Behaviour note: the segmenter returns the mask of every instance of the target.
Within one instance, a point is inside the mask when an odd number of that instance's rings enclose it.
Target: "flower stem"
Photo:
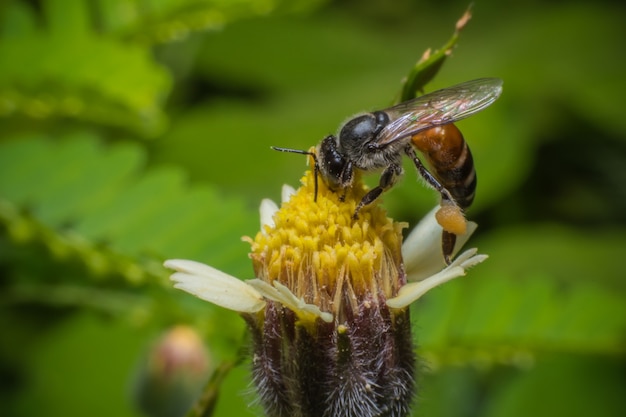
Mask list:
[[[186,415],[186,417],[211,417],[213,415],[221,387],[223,382],[231,370],[243,361],[244,356],[241,352],[236,357],[224,360],[218,365],[212,373],[200,396],[196,402]]]

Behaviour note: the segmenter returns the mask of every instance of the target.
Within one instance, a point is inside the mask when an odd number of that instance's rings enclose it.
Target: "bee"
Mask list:
[[[419,174],[441,197],[441,207],[436,217],[442,228],[442,249],[445,261],[449,264],[456,240],[456,236],[464,233],[466,224],[463,211],[472,204],[476,189],[477,179],[471,152],[455,122],[468,117],[488,107],[500,96],[502,89],[502,80],[495,78],[481,78],[432,92],[385,109],[357,115],[349,120],[341,127],[338,135],[329,135],[322,140],[314,152],[274,147],[275,150],[310,155],[315,159],[315,169],[331,190],[345,194],[346,190],[352,185],[355,171],[360,170],[365,172],[382,171],[378,185],[365,194],[355,209],[354,218],[358,217],[359,211],[376,200],[383,192],[391,188],[403,173],[402,156],[407,155],[413,162]],[[417,149],[428,164],[428,169],[417,156]]]

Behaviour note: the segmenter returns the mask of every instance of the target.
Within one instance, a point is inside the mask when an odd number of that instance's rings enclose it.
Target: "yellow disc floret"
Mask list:
[[[338,312],[341,305],[347,302],[354,310],[364,298],[370,298],[376,302],[394,296],[404,281],[401,256],[402,230],[404,224],[394,223],[376,202],[362,209],[357,219],[353,218],[356,206],[367,190],[357,176],[353,186],[344,191],[332,192],[320,179],[318,192],[315,197],[315,175],[310,169],[302,179],[303,186],[286,202],[274,216],[274,226],[265,226],[252,242],[251,256],[257,277],[270,283],[277,280],[306,302],[316,304],[324,311]]]

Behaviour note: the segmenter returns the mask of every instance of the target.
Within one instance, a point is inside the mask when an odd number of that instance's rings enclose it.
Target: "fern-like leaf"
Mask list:
[[[4,143],[0,147],[0,218],[14,240],[39,240],[57,254],[70,253],[81,258],[87,266],[100,273],[118,271],[134,282],[150,275],[164,276],[164,272],[158,264],[165,256],[198,259],[242,275],[250,272],[239,260],[246,259],[247,248],[239,239],[240,235],[253,233],[257,222],[256,215],[251,215],[240,201],[224,199],[208,187],[187,187],[180,171],[172,169],[155,169],[143,174],[144,153],[135,144],[120,144],[109,147],[93,136],[82,133],[54,142],[42,137],[30,137]]]
[[[106,125],[129,128],[141,134],[157,134],[164,126],[165,118],[162,108],[163,102],[171,87],[171,78],[167,71],[152,60],[149,50],[141,46],[125,44],[117,40],[96,35],[91,26],[86,12],[82,13],[80,7],[62,7],[63,11],[79,11],[68,15],[60,13],[54,5],[59,2],[45,2],[44,28],[37,27],[35,14],[21,3],[12,3],[0,21],[0,27],[7,26],[0,39],[0,116],[20,116],[42,121],[54,117],[76,119]],[[7,19],[17,19],[13,24],[8,24]]]
[[[429,295],[417,308],[418,339],[425,355],[435,363],[466,362],[476,361],[480,363],[512,362],[522,364],[536,353],[559,352],[605,355],[625,355],[626,351],[623,336],[626,329],[626,290],[620,280],[622,275],[619,263],[619,253],[626,244],[623,235],[607,233],[598,235],[578,234],[567,229],[550,226],[539,226],[523,230],[508,229],[479,243],[481,248],[492,248],[490,259],[470,273],[467,278],[446,285]]]
[[[203,31],[217,30],[234,21],[250,17],[266,15],[272,12],[281,11],[293,11],[297,12],[313,8],[326,0],[299,0],[295,1],[281,0],[233,0],[229,1],[203,0],[161,0],[135,1],[131,2],[124,0],[100,0],[96,2],[102,29],[118,36],[143,43],[161,43],[179,41],[194,32]]]

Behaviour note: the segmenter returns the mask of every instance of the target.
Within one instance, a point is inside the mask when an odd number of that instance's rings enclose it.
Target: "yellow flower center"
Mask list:
[[[358,175],[343,197],[343,191],[332,192],[320,178],[316,202],[314,186],[315,180],[313,171],[309,170],[301,180],[303,185],[280,209],[274,216],[274,227],[264,226],[264,230],[258,233],[252,243],[251,257],[258,278],[270,283],[277,280],[306,302],[317,305],[321,310],[338,314],[346,303],[356,313],[361,302],[381,302],[396,295],[398,290],[405,282],[401,253],[402,236],[401,231],[406,224],[393,222],[376,202],[360,210],[358,218],[353,218],[356,206],[367,191]]]

